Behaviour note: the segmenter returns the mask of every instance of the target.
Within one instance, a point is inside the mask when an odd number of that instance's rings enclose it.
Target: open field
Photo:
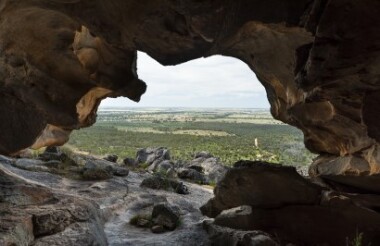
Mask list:
[[[273,119],[267,110],[257,109],[192,109],[170,108],[159,109],[153,108],[128,108],[124,109],[107,109],[99,111],[97,122],[93,127],[79,130],[74,132],[68,146],[96,155],[117,154],[122,158],[135,156],[137,149],[148,147],[169,147],[174,160],[191,160],[195,152],[202,151],[208,151],[220,158],[225,164],[229,165],[241,159],[263,160],[293,165],[306,165],[310,163],[313,155],[304,148],[302,132],[295,128],[284,124]],[[259,145],[255,147],[255,138]]]

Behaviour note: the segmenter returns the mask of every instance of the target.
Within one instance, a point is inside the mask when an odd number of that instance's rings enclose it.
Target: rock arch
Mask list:
[[[11,154],[33,145],[37,147],[65,143],[71,130],[93,125],[100,100],[106,97],[126,96],[137,102],[146,89],[145,83],[139,79],[136,70],[136,50],[144,51],[164,65],[173,65],[200,57],[220,54],[236,57],[248,64],[266,88],[272,113],[275,118],[299,128],[304,132],[306,148],[320,155],[311,169],[311,174],[318,175],[325,173],[359,175],[380,173],[379,126],[377,119],[377,110],[379,86],[380,36],[378,29],[380,22],[380,2],[373,0],[354,1],[344,0],[295,0],[291,1],[275,0],[264,1],[254,0],[179,1],[169,0],[162,1],[82,0],[71,1],[57,0],[0,0],[0,127],[1,131],[0,154]]]

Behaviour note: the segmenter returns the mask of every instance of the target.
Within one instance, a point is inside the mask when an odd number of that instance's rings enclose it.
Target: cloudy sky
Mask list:
[[[219,107],[223,108],[227,107],[240,108],[269,108],[269,104],[267,100],[265,90],[249,67],[239,60],[231,57],[217,56],[195,60],[175,66],[163,66],[144,53],[139,52],[138,57],[138,72],[139,78],[146,82],[148,86],[147,91],[142,97],[140,102],[136,103],[126,98],[107,99],[102,102],[101,107]]]

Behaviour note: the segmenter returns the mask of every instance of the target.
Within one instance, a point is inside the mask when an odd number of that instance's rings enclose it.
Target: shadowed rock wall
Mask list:
[[[136,71],[136,50],[142,50],[164,65],[177,64],[204,56],[219,54],[236,57],[245,62],[256,74],[266,89],[274,118],[300,128],[304,133],[307,148],[320,155],[312,167],[311,174],[319,175],[324,173],[350,175],[376,174],[380,172],[380,156],[378,142],[380,138],[380,125],[377,120],[380,85],[379,79],[380,67],[380,2],[373,0],[350,1],[346,0],[245,0],[185,1],[165,0],[159,1],[87,0],[0,0],[0,153],[11,154],[30,146],[38,147],[64,143],[73,129],[89,126],[95,122],[96,111],[101,99],[108,97],[125,96],[137,102],[146,89],[145,83],[138,79]],[[329,166],[340,166],[334,170]]]

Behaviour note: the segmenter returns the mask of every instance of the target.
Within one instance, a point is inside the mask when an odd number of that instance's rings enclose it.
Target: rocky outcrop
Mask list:
[[[363,245],[380,243],[380,214],[378,209],[380,196],[338,192],[317,185],[302,177],[297,173],[295,168],[266,163],[244,161],[236,163],[234,168],[228,171],[223,180],[218,183],[214,191],[215,196],[205,205],[201,209],[203,213],[210,217],[215,217],[214,225],[237,230],[254,231],[263,231],[275,236],[282,244],[291,243],[298,245],[346,245],[361,236],[360,240]]]
[[[148,172],[130,172],[128,176],[122,176],[110,175],[108,179],[100,180],[83,180],[82,176],[67,175],[52,169],[40,170],[26,168],[14,165],[17,159],[0,156],[0,245],[36,245],[40,246],[57,245],[61,246],[72,245],[144,245],[177,246],[179,241],[184,246],[208,244],[208,237],[200,222],[204,218],[198,209],[200,205],[209,199],[212,195],[211,190],[192,183],[175,182],[176,186],[170,191],[144,188],[139,186],[145,178],[152,177]],[[76,161],[79,174],[88,161],[95,165],[89,168],[104,170],[110,173],[112,169],[107,169],[108,165],[117,165],[98,158],[72,153],[69,157]],[[138,222],[140,226],[151,228],[150,230],[130,225],[129,221],[137,214],[149,214],[148,222],[142,217]],[[34,165],[44,165],[45,161],[37,160]],[[34,160],[22,158],[22,162]],[[156,235],[152,233],[167,232],[160,235]],[[188,186],[191,193],[186,190]],[[187,196],[182,196],[187,191]]]

